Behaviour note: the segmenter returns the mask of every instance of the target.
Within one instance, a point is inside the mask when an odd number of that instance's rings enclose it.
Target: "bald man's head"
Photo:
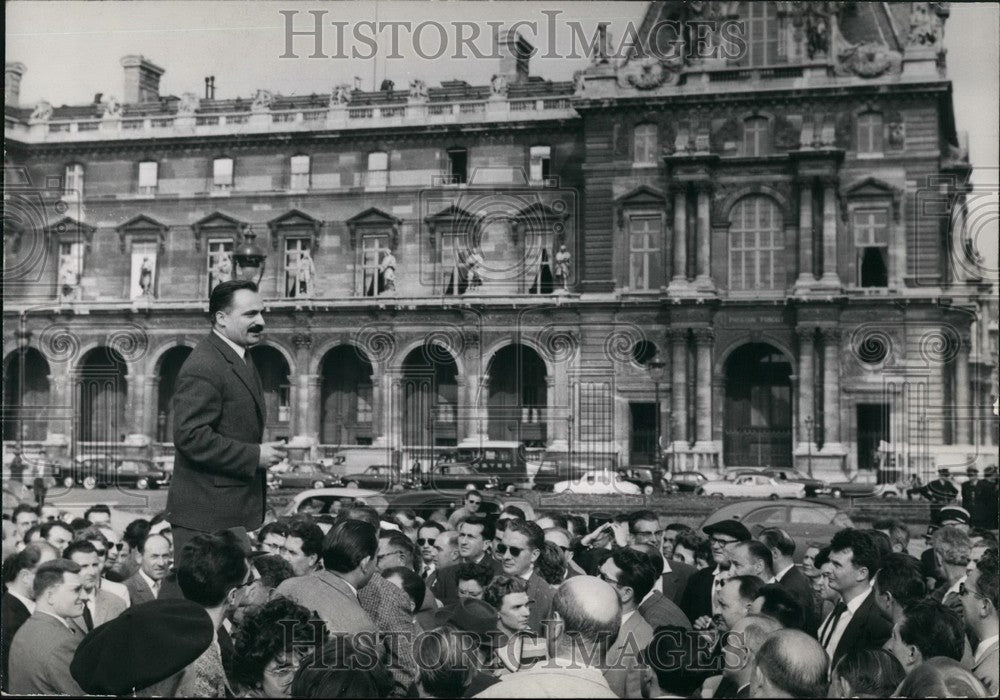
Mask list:
[[[782,629],[771,634],[758,651],[751,681],[751,697],[773,697],[820,698],[827,697],[829,688],[828,673],[829,658],[824,650],[814,638],[798,630]]]
[[[589,576],[577,576],[569,579],[560,586],[553,601],[553,612],[557,613],[562,621],[562,630],[561,639],[563,643],[584,644],[589,651],[596,645],[602,657],[617,637],[621,622],[621,609],[618,594],[611,586],[598,578]]]
[[[731,630],[732,634],[726,636],[723,648],[723,675],[730,677],[736,682],[738,688],[749,682],[756,654],[770,635],[783,628],[781,624],[773,618],[761,615],[751,614],[738,621]]]

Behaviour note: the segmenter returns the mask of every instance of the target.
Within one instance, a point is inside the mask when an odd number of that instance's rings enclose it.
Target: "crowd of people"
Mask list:
[[[946,506],[922,556],[906,525],[889,519],[869,528],[844,527],[828,541],[802,543],[774,526],[752,533],[736,519],[716,522],[699,531],[651,510],[622,513],[599,525],[580,515],[541,511],[530,518],[515,506],[484,516],[481,494],[470,490],[454,512],[377,511],[361,503],[333,503],[331,512],[271,518],[251,534],[235,529],[195,535],[174,550],[171,523],[162,515],[135,519],[120,533],[111,524],[111,509],[97,505],[75,520],[51,505],[19,505],[3,518],[2,690],[14,694],[99,694],[179,697],[596,697],[988,697],[998,692],[998,558],[995,531],[971,526],[968,511]]]

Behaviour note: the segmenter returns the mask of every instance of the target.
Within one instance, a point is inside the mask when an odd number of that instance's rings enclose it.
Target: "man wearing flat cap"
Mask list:
[[[942,468],[938,470],[938,478],[929,482],[926,487],[925,494],[933,503],[940,504],[952,503],[957,499],[959,492],[950,478],[950,470],[947,468]]]
[[[690,577],[679,606],[692,623],[702,616],[711,616],[713,612],[713,600],[718,589],[727,577],[730,564],[728,551],[730,546],[736,543],[752,540],[751,533],[744,525],[735,520],[729,519],[711,523],[703,528],[703,532],[709,536],[712,555],[715,566],[706,567],[698,571]]]

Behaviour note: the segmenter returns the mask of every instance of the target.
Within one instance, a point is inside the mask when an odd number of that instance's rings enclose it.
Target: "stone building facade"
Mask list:
[[[657,453],[677,469],[769,464],[840,476],[891,464],[909,474],[996,458],[995,420],[991,415],[996,347],[984,309],[992,291],[963,241],[971,168],[954,117],[941,43],[947,11],[941,3],[665,3],[636,19],[640,48],[620,53],[602,30],[589,66],[565,83],[530,75],[530,44],[516,34],[500,35],[498,72],[488,86],[455,81],[368,92],[337,85],[329,94],[285,98],[261,90],[251,99],[159,95],[161,68],[142,56],[124,57],[124,95],[81,106],[19,105],[23,64],[6,65],[4,385],[5,439],[73,446],[121,441],[128,434],[170,443],[173,383],[187,353],[208,332],[207,296],[214,283],[235,275],[258,279],[266,303],[267,340],[252,352],[267,390],[267,438],[289,437],[302,446],[367,445],[413,453],[484,436],[575,454],[615,454],[622,464],[649,464]],[[691,26],[711,27],[704,41],[694,42]]]

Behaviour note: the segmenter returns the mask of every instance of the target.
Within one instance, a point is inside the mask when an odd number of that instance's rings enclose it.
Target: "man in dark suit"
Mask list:
[[[637,611],[649,624],[654,629],[663,626],[675,626],[687,629],[692,628],[690,622],[675,602],[661,592],[652,587],[638,603]],[[663,558],[658,547],[648,545],[634,544],[630,547],[645,555],[651,562],[655,570],[659,571],[663,570]]]
[[[962,506],[970,513],[971,522],[978,522],[977,513],[976,493],[979,483],[979,472],[978,468],[974,466],[967,467],[967,480],[960,486]]]
[[[492,519],[481,516],[473,516],[468,518],[459,525],[458,536],[458,551],[461,563],[473,563],[483,565],[491,569],[494,575],[502,573],[502,567],[499,561],[493,558],[486,546],[495,538],[495,524]],[[458,565],[454,564],[437,570],[430,585],[436,597],[445,605],[455,604],[459,599],[457,575]]]
[[[829,583],[830,588],[838,592],[842,598],[819,627],[819,640],[830,658],[832,668],[849,649],[878,649],[890,638],[893,624],[886,614],[877,604],[870,583],[880,565],[878,545],[868,531],[847,528],[836,533],[831,541],[829,559],[832,566]]]
[[[124,582],[129,593],[131,605],[135,606],[159,598],[162,585],[172,562],[172,551],[170,542],[161,534],[147,536],[133,554],[139,562],[140,566],[138,571]]]
[[[540,555],[544,542],[544,534],[536,523],[512,520],[503,534],[503,540],[497,547],[504,574],[525,579],[528,584],[527,594],[532,602],[529,623],[530,631],[537,636],[543,633],[541,622],[548,618],[554,596],[553,588],[535,571],[534,564]]]
[[[728,547],[738,542],[750,541],[751,537],[749,530],[742,524],[734,520],[723,520],[704,527],[702,531],[710,537],[711,550],[715,567],[706,567],[693,574],[688,581],[680,606],[683,612],[693,624],[702,616],[713,616],[713,599],[726,574],[730,564],[728,553]]]
[[[795,540],[780,528],[766,528],[760,532],[758,539],[771,550],[775,578],[771,582],[779,584],[795,597],[802,607],[805,615],[805,632],[815,635],[819,620],[819,615],[815,607],[811,581],[794,562],[793,557],[796,546]]]
[[[5,590],[0,601],[0,634],[2,634],[2,691],[9,692],[8,663],[12,639],[21,626],[29,619],[35,608],[33,585],[35,572],[39,565],[57,558],[57,552],[49,545],[42,543],[27,546],[4,562],[3,575]]]
[[[661,526],[658,516],[651,511],[644,510],[633,513],[629,519],[629,544],[634,545],[646,545],[662,549],[666,530]],[[653,588],[677,604],[681,600],[689,579],[696,572],[695,568],[682,562],[668,561],[661,556],[662,566],[662,574]]]
[[[285,451],[280,442],[262,443],[265,406],[261,381],[247,349],[260,341],[264,328],[261,301],[254,283],[243,280],[233,280],[218,284],[211,294],[209,303],[212,331],[192,352],[181,368],[173,401],[175,420],[174,439],[176,450],[174,469],[166,506],[175,544],[178,551],[194,536],[201,533],[240,527],[250,531],[262,525],[265,510],[266,468],[284,458]]]

